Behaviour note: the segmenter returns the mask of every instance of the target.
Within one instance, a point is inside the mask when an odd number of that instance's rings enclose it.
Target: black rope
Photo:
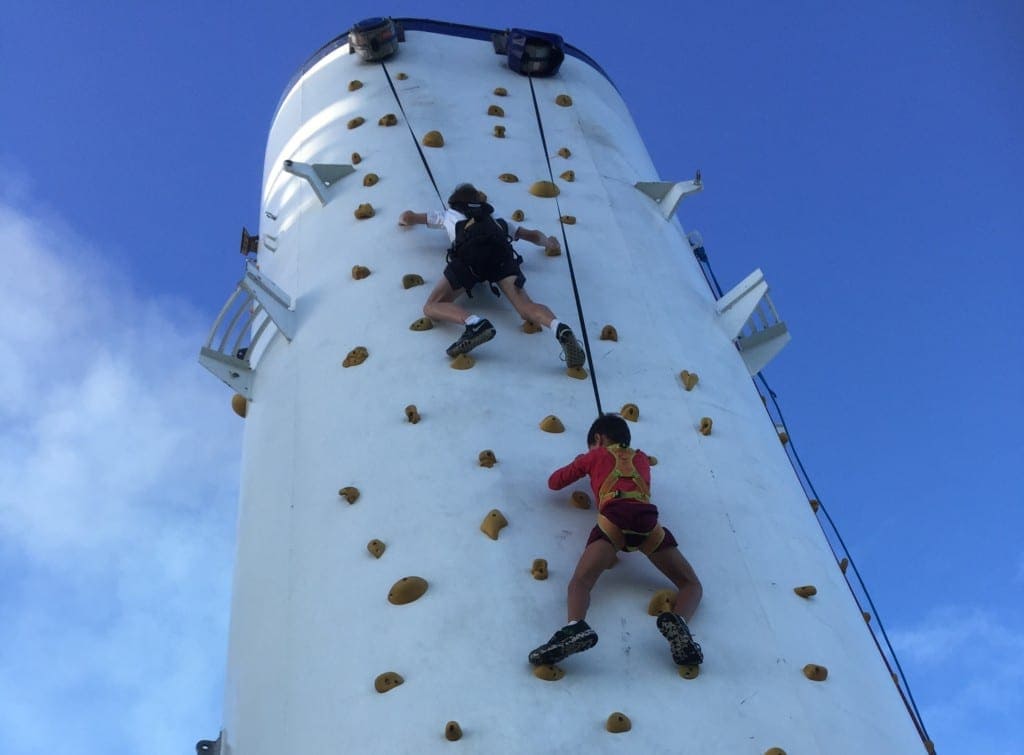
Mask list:
[[[429,164],[412,127],[412,125],[405,111],[401,100],[384,62],[382,60],[381,65],[399,108],[412,138],[429,178],[442,205],[446,204],[445,203],[431,170]]]
[[[599,415],[603,414],[594,362],[592,355],[583,311],[582,304],[564,224],[561,219],[562,215],[559,202],[556,195],[555,200],[560,224],[563,246],[568,264],[574,297],[578,314],[585,351],[590,368],[590,375],[597,409]],[[529,77],[531,92],[545,159],[549,173],[550,180],[554,185],[554,178],[539,106],[537,99],[532,76]]]

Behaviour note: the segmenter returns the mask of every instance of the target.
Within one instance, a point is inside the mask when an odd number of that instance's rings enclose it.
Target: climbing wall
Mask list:
[[[342,46],[319,59],[290,87],[275,117],[267,144],[259,270],[293,298],[297,321],[291,341],[279,335],[260,349],[248,404],[222,752],[244,755],[343,752],[602,752],[624,747],[646,752],[916,752],[922,746],[732,341],[716,324],[715,305],[678,225],[634,184],[659,179],[618,92],[594,66],[570,56],[555,78],[532,80],[512,73],[486,40],[409,30],[397,55],[383,63],[365,63]],[[549,473],[581,452],[600,405],[631,418],[634,445],[654,456],[653,497],[704,584],[705,598],[691,625],[707,659],[696,678],[686,678],[673,664],[650,607],[669,585],[642,555],[625,555],[598,583],[588,621],[601,636],[597,647],[536,675],[525,657],[565,621],[565,587],[595,518],[586,483],[555,493],[545,486]],[[457,365],[443,353],[461,328],[423,321],[421,307],[444,267],[445,232],[396,225],[402,210],[442,209],[441,198],[465,180],[483,189],[500,214],[563,240],[558,257],[520,241],[528,292],[588,339],[592,358],[581,375],[569,376],[551,332],[530,333],[510,306],[479,287],[468,307],[493,321],[498,335]],[[317,197],[308,182],[284,169],[285,162],[355,166]]]

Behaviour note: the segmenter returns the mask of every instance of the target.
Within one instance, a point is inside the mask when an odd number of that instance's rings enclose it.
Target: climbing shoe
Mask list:
[[[534,665],[554,664],[572,654],[586,650],[597,644],[598,634],[584,621],[579,621],[574,624],[567,625],[555,633],[548,642],[532,651],[529,655],[529,662]]]
[[[573,332],[569,326],[564,323],[560,323],[556,332],[556,337],[562,348],[563,357],[568,368],[575,368],[582,367],[585,363],[586,359],[585,352],[581,345],[577,340]]]
[[[683,618],[673,612],[662,612],[657,619],[657,627],[664,637],[668,640],[673,660],[676,665],[699,665],[703,660],[703,655],[699,644],[694,641],[687,625]]]
[[[467,353],[476,347],[492,339],[496,332],[492,324],[485,318],[472,325],[467,325],[461,337],[445,351],[451,358]]]

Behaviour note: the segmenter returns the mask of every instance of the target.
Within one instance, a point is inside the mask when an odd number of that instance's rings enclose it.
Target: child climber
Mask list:
[[[703,661],[702,649],[693,639],[687,624],[702,598],[702,586],[692,567],[681,553],[671,532],[658,523],[658,508],[650,502],[650,461],[644,452],[630,448],[630,432],[626,421],[618,415],[602,414],[592,425],[587,436],[588,452],[551,474],[548,483],[551,490],[559,490],[588,475],[597,500],[598,519],[568,586],[568,624],[553,635],[550,640],[530,653],[529,660],[534,665],[553,664],[574,653],[589,649],[598,643],[598,635],[585,621],[592,589],[603,572],[613,564],[617,551],[642,551],[651,561],[678,589],[673,611],[664,612],[657,617],[657,627],[669,643],[673,661],[678,665],[697,665]]]

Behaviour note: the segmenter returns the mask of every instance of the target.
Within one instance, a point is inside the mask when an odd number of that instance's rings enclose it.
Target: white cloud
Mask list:
[[[0,598],[0,725],[6,754],[96,752],[112,749],[151,753],[189,752],[198,738],[216,738],[220,718],[241,421],[229,411],[229,391],[198,365],[195,357],[207,324],[179,300],[142,300],[90,245],[52,218],[31,216],[0,201],[0,237],[6,285],[0,303],[0,568],[5,580]]]

